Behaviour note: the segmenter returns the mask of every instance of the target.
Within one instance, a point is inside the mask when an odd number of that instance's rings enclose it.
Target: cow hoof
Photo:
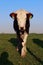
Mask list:
[[[18,50],[20,49],[16,48],[17,51],[20,51]]]
[[[25,54],[27,53],[23,54],[20,56],[24,58],[26,56],[27,55]]]
[[[21,52],[21,57],[25,58],[23,57],[25,57],[27,52],[25,50],[22,54]]]

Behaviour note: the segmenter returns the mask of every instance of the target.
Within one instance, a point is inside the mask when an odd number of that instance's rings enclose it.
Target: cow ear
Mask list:
[[[33,15],[32,13],[28,13],[27,16],[28,19],[30,19],[34,16]]]
[[[15,19],[17,15],[16,13],[11,13],[10,16],[11,18]]]

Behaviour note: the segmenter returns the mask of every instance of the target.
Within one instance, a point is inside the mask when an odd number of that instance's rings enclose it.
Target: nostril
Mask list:
[[[23,30],[25,28],[21,27],[20,29]]]

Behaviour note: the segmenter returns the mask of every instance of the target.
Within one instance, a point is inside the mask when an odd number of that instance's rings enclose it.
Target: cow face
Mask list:
[[[29,22],[29,19],[33,17],[33,14],[30,13],[26,13],[24,10],[20,10],[20,11],[13,13],[10,14],[11,17],[15,20],[16,19],[17,21],[19,29],[21,31],[24,32],[25,29],[26,29],[26,26],[30,27],[28,25],[29,25],[29,23],[27,23],[27,20],[28,20],[28,22]],[[27,24],[26,24],[27,23]]]
[[[17,19],[19,28],[20,30],[24,30],[25,29],[26,19],[26,14],[21,13],[17,15]]]

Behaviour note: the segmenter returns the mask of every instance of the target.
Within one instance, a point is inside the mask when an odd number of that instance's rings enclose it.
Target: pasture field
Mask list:
[[[43,65],[43,34],[29,34],[27,41],[27,53],[26,57],[22,58],[21,57],[19,53],[19,52],[16,51],[16,47],[18,43],[17,41],[16,34],[0,34],[0,65]]]

